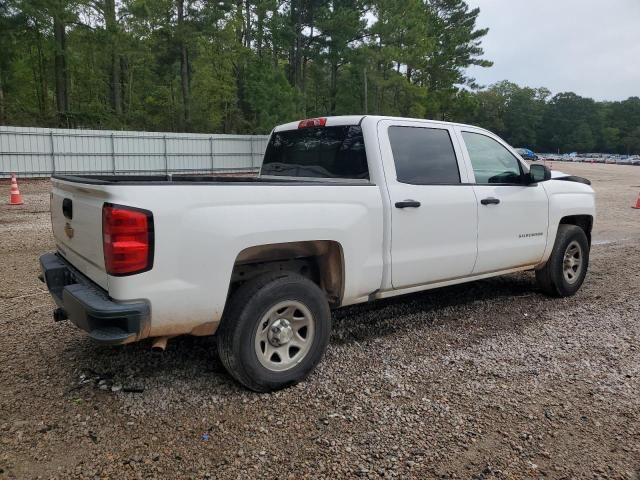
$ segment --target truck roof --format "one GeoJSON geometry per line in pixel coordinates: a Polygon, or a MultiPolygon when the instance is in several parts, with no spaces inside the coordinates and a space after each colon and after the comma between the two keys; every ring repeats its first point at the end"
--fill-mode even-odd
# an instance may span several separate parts
{"type": "Polygon", "coordinates": [[[453,125],[471,127],[478,129],[479,127],[461,123],[436,120],[405,117],[370,115],[344,115],[340,116],[330,116],[306,119],[302,119],[276,126],[273,130],[274,132],[290,130],[294,130],[300,128],[300,123],[305,121],[309,122],[323,120],[324,122],[323,126],[332,126],[355,125],[360,124],[365,117],[381,120],[396,120],[420,122],[442,125],[453,125]]]}
{"type": "MultiPolygon", "coordinates": [[[[326,123],[322,126],[332,126],[355,125],[359,124],[366,115],[345,115],[343,116],[336,116],[320,117],[317,119],[322,118],[326,120],[326,123]]],[[[279,125],[274,128],[274,132],[280,131],[293,130],[298,129],[301,121],[306,121],[302,119],[291,122],[285,124],[279,125]]],[[[308,120],[317,120],[315,119],[305,119],[308,120]]]]}

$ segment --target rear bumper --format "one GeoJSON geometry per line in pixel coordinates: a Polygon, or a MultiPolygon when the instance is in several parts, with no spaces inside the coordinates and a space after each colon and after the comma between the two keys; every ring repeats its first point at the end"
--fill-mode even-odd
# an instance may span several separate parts
{"type": "Polygon", "coordinates": [[[148,304],[143,301],[128,303],[118,303],[110,299],[107,293],[76,270],[59,255],[51,253],[40,256],[40,264],[45,283],[54,300],[61,310],[56,317],[60,319],[67,318],[78,327],[88,333],[91,338],[100,343],[109,345],[129,343],[140,339],[145,325],[148,321],[150,310],[148,304]]]}

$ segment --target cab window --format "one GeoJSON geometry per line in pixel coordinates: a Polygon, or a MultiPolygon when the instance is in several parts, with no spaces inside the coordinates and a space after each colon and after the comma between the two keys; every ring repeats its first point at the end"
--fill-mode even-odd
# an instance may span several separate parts
{"type": "Polygon", "coordinates": [[[308,177],[342,179],[369,179],[368,167],[362,130],[359,125],[345,126],[301,128],[273,133],[266,150],[260,175],[271,176],[308,177]]]}
{"type": "Polygon", "coordinates": [[[441,129],[417,127],[391,126],[389,130],[389,137],[396,169],[397,180],[402,183],[418,185],[460,184],[460,177],[457,160],[448,130],[441,129]]]}
{"type": "Polygon", "coordinates": [[[467,148],[475,176],[475,180],[477,184],[522,184],[524,177],[520,163],[515,156],[508,151],[505,147],[490,137],[481,134],[463,131],[462,135],[467,148]]]}

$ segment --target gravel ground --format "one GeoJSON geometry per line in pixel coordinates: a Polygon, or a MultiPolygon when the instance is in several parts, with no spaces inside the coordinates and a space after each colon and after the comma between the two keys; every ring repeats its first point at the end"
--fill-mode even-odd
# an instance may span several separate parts
{"type": "Polygon", "coordinates": [[[598,193],[599,217],[595,228],[591,268],[581,292],[569,299],[550,299],[538,293],[530,272],[340,310],[334,313],[334,331],[328,353],[315,373],[305,383],[274,394],[255,394],[238,387],[223,370],[211,338],[177,338],[162,355],[151,351],[149,341],[124,347],[99,347],[68,322],[52,323],[53,304],[37,279],[37,255],[53,248],[48,218],[48,181],[20,182],[26,205],[18,207],[0,206],[0,244],[4,282],[0,290],[0,325],[5,333],[0,341],[0,478],[477,478],[613,478],[640,479],[640,211],[629,208],[640,191],[640,168],[611,165],[555,164],[554,168],[591,178],[598,193]]]}

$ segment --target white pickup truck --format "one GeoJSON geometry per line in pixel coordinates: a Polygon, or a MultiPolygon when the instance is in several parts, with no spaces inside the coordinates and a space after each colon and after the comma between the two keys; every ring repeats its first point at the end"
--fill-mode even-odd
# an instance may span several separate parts
{"type": "Polygon", "coordinates": [[[540,163],[529,167],[507,143],[488,131],[472,126],[434,121],[376,116],[344,116],[303,120],[276,127],[271,134],[259,177],[163,176],[53,176],[51,215],[57,251],[40,257],[42,276],[59,307],[54,313],[55,320],[69,319],[99,342],[118,345],[153,337],[155,346],[163,350],[168,338],[178,335],[217,335],[219,354],[228,372],[247,388],[266,392],[295,383],[313,371],[328,345],[333,308],[526,270],[534,270],[540,290],[550,295],[569,296],[579,289],[587,271],[595,206],[594,193],[588,180],[552,172],[540,163]]]}

